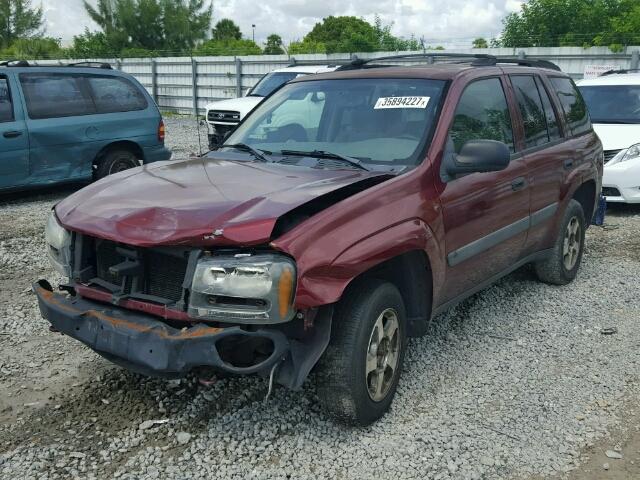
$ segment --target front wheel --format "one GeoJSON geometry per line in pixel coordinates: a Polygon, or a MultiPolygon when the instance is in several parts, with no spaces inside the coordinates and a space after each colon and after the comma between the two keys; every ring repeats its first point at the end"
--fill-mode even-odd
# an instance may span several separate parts
{"type": "Polygon", "coordinates": [[[328,411],[340,420],[351,424],[368,425],[381,417],[388,409],[393,399],[400,376],[406,345],[406,314],[401,295],[395,285],[379,280],[365,280],[349,289],[344,298],[337,307],[332,324],[331,341],[318,366],[317,391],[320,401],[328,411]]]}
{"type": "Polygon", "coordinates": [[[564,285],[569,283],[576,277],[584,250],[585,236],[585,218],[583,209],[580,203],[574,199],[570,200],[562,220],[556,241],[549,257],[534,264],[536,274],[542,282],[558,285],[564,285]]]}

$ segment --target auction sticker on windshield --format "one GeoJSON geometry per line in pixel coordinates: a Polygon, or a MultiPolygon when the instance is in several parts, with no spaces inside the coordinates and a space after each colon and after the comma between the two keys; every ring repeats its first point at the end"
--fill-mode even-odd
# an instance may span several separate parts
{"type": "Polygon", "coordinates": [[[430,97],[422,96],[404,96],[400,97],[379,97],[373,109],[402,108],[418,108],[423,109],[427,107],[430,97]]]}

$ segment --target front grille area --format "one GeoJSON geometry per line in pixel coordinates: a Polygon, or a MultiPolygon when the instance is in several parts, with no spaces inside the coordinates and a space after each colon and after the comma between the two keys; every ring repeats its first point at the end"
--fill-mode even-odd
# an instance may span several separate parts
{"type": "Polygon", "coordinates": [[[207,120],[211,122],[225,122],[238,123],[240,120],[240,112],[234,111],[212,110],[208,112],[207,120]]]}
{"type": "Polygon", "coordinates": [[[606,197],[617,197],[621,196],[621,195],[620,191],[616,188],[612,187],[603,187],[602,190],[602,194],[606,197]]]}
{"type": "Polygon", "coordinates": [[[604,153],[604,159],[605,163],[609,161],[622,150],[619,149],[617,150],[605,150],[604,153]]]}
{"type": "Polygon", "coordinates": [[[186,254],[182,255],[178,252],[174,255],[161,251],[139,248],[117,244],[111,241],[97,240],[96,245],[95,265],[97,278],[114,286],[120,287],[125,286],[123,293],[142,294],[156,297],[173,302],[179,301],[182,297],[182,286],[185,276],[188,262],[186,254]],[[128,260],[141,262],[140,275],[130,274],[124,278],[111,272],[110,268],[128,260]]]}

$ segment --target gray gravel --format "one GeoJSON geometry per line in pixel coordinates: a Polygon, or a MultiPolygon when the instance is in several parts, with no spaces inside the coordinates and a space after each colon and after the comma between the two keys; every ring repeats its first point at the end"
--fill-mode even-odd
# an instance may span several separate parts
{"type": "MultiPolygon", "coordinates": [[[[49,333],[28,290],[30,282],[43,275],[56,280],[45,261],[41,231],[50,206],[74,190],[69,188],[0,198],[0,400],[0,478],[123,478],[227,478],[250,479],[283,478],[372,478],[495,479],[561,476],[582,464],[586,449],[625,425],[626,405],[639,399],[640,300],[636,292],[640,270],[640,209],[617,209],[609,215],[607,228],[592,228],[588,233],[587,248],[577,282],[565,287],[552,287],[536,282],[530,268],[524,268],[434,320],[428,336],[411,341],[399,390],[390,413],[372,427],[354,430],[335,423],[319,410],[311,380],[299,394],[278,387],[272,399],[265,403],[266,382],[255,378],[223,379],[206,388],[194,378],[178,381],[147,379],[121,370],[68,338],[49,333]],[[617,327],[615,335],[602,335],[602,328],[617,327]]],[[[192,120],[167,119],[167,144],[176,147],[176,156],[184,156],[197,141],[192,120]]]]}

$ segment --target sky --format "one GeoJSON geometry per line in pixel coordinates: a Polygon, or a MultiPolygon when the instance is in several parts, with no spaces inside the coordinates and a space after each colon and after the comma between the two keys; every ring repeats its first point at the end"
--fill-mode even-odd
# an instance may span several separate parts
{"type": "MultiPolygon", "coordinates": [[[[417,38],[424,37],[429,45],[443,44],[463,46],[477,36],[489,38],[496,36],[500,33],[503,19],[506,14],[520,9],[521,0],[307,0],[213,0],[214,22],[222,18],[231,18],[240,26],[244,36],[248,38],[252,37],[252,24],[256,24],[255,31],[256,41],[263,42],[270,33],[278,33],[286,43],[302,38],[324,16],[353,15],[372,22],[376,13],[382,18],[384,25],[393,23],[392,34],[409,38],[412,34],[417,38]]],[[[69,44],[73,36],[82,32],[87,27],[92,30],[98,28],[85,13],[82,0],[35,0],[33,4],[41,3],[44,10],[48,35],[61,38],[64,45],[69,44]]]]}

